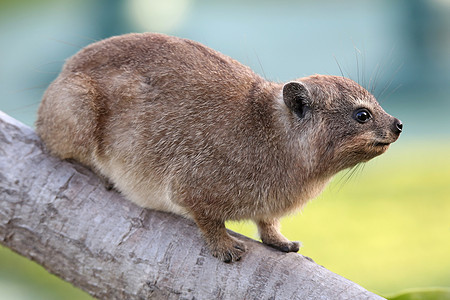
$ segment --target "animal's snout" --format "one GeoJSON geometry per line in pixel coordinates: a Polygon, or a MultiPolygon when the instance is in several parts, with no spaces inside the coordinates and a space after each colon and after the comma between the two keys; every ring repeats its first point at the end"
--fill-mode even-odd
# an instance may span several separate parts
{"type": "Polygon", "coordinates": [[[393,131],[397,134],[400,134],[402,132],[403,126],[402,122],[399,119],[395,118],[394,121],[393,131]]]}

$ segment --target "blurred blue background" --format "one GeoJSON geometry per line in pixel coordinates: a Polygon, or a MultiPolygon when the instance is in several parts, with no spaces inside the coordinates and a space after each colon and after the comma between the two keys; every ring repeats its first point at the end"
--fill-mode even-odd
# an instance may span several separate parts
{"type": "Polygon", "coordinates": [[[350,1],[271,1],[235,0],[225,1],[179,0],[157,1],[140,0],[120,1],[18,0],[12,1],[2,0],[0,6],[0,41],[1,45],[0,86],[1,109],[29,124],[33,124],[35,111],[42,93],[50,81],[56,77],[64,60],[89,43],[117,34],[148,31],[161,32],[199,41],[250,66],[253,70],[271,80],[284,81],[316,73],[340,75],[339,64],[344,74],[368,87],[375,86],[375,94],[388,110],[393,107],[398,115],[407,125],[406,129],[425,135],[449,132],[446,112],[449,107],[450,59],[450,0],[350,1]]]}
{"type": "MultiPolygon", "coordinates": [[[[450,239],[450,210],[447,204],[450,199],[450,172],[440,166],[448,166],[450,127],[448,114],[450,107],[450,0],[382,0],[378,1],[352,0],[335,1],[253,0],[128,0],[71,1],[67,0],[0,0],[0,109],[32,127],[41,97],[46,87],[57,75],[66,59],[88,44],[110,36],[131,32],[160,32],[196,40],[238,60],[269,80],[284,81],[317,73],[347,76],[372,90],[385,110],[401,119],[405,125],[405,130],[393,155],[404,156],[399,152],[410,153],[420,148],[421,152],[403,164],[411,165],[425,157],[432,157],[435,149],[441,149],[434,161],[412,172],[422,173],[427,166],[443,183],[438,192],[434,186],[425,186],[430,194],[430,199],[423,199],[424,203],[437,198],[442,202],[444,215],[449,217],[440,221],[442,240],[450,239]]],[[[24,263],[3,249],[1,253],[8,259],[0,259],[0,291],[5,285],[18,299],[17,288],[23,282],[28,286],[33,285],[19,275],[28,271],[18,271],[12,277],[6,271],[24,263]]],[[[450,286],[449,242],[442,244],[437,243],[428,246],[447,254],[439,269],[438,280],[424,285],[450,286]]],[[[349,278],[373,290],[389,293],[405,288],[417,286],[418,279],[410,284],[406,282],[394,286],[373,284],[356,277],[349,278]]],[[[32,298],[26,292],[22,299],[34,299],[41,293],[45,299],[53,297],[52,291],[34,292],[32,298]]],[[[424,232],[424,237],[429,236],[431,232],[424,232]]],[[[86,295],[76,294],[75,299],[86,295]]],[[[50,290],[58,290],[52,284],[50,290]]]]}

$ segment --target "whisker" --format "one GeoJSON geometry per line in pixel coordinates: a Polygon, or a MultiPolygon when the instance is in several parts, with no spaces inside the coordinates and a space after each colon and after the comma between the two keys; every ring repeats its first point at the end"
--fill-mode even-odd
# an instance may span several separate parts
{"type": "Polygon", "coordinates": [[[355,41],[352,38],[352,42],[355,52],[356,63],[357,73],[357,82],[358,84],[363,86],[365,85],[363,72],[364,68],[364,63],[362,67],[363,69],[360,70],[360,64],[358,55],[359,56],[363,59],[362,64],[364,61],[364,56],[363,56],[361,51],[356,45],[355,41]]]}
{"type": "Polygon", "coordinates": [[[346,182],[346,183],[350,181],[357,173],[358,175],[359,165],[361,164],[357,164],[353,169],[349,176],[347,181],[346,182]]]}
{"type": "Polygon", "coordinates": [[[59,72],[43,71],[40,70],[36,68],[31,68],[32,71],[40,74],[59,74],[59,72]]]}
{"type": "Polygon", "coordinates": [[[339,179],[336,184],[338,187],[339,185],[338,191],[340,191],[344,186],[349,181],[352,176],[352,175],[355,171],[356,166],[352,166],[354,167],[349,168],[339,179]]]}
{"type": "Polygon", "coordinates": [[[49,37],[48,39],[54,41],[64,44],[80,49],[81,49],[85,46],[77,45],[79,44],[75,44],[65,41],[56,39],[56,38],[49,37]]]}
{"type": "Polygon", "coordinates": [[[22,106],[16,108],[10,109],[8,109],[8,113],[13,113],[22,111],[26,111],[25,110],[34,106],[36,106],[40,104],[40,101],[39,101],[37,102],[36,102],[22,106]]]}
{"type": "MultiPolygon", "coordinates": [[[[392,97],[392,93],[393,95],[397,90],[403,86],[404,85],[400,84],[399,85],[387,94],[384,98],[386,100],[388,100],[391,95],[392,97]]],[[[384,101],[382,100],[379,102],[381,103],[384,101]]]]}
{"type": "Polygon", "coordinates": [[[253,51],[256,57],[258,62],[263,74],[264,78],[267,79],[267,77],[261,62],[259,57],[255,49],[253,49],[253,51]]]}
{"type": "MultiPolygon", "coordinates": [[[[377,62],[377,66],[371,90],[371,93],[375,95],[377,89],[379,80],[383,75],[385,73],[385,69],[393,64],[393,61],[388,65],[389,62],[392,58],[395,47],[394,45],[390,50],[388,54],[378,63],[377,62]]],[[[377,94],[377,98],[381,97],[382,93],[378,95],[377,94]]]]}
{"type": "Polygon", "coordinates": [[[380,74],[381,64],[379,63],[377,63],[375,69],[371,74],[369,82],[369,84],[368,88],[370,92],[371,93],[373,94],[376,88],[378,80],[379,72],[380,74]]]}
{"type": "Polygon", "coordinates": [[[396,70],[392,75],[391,77],[388,81],[385,87],[377,98],[381,98],[383,95],[389,88],[392,84],[393,81],[395,77],[403,66],[403,62],[396,70]]]}
{"type": "Polygon", "coordinates": [[[361,71],[362,77],[362,86],[364,86],[365,87],[367,83],[366,78],[366,71],[364,70],[367,70],[366,60],[366,56],[363,54],[366,53],[364,45],[363,46],[363,51],[360,53],[362,62],[362,67],[361,71]]]}
{"type": "Polygon", "coordinates": [[[17,90],[13,90],[12,93],[19,93],[32,90],[44,89],[48,86],[47,82],[46,84],[44,84],[37,86],[26,88],[21,89],[17,90]]]}
{"type": "Polygon", "coordinates": [[[336,62],[339,69],[342,77],[345,77],[341,67],[335,55],[333,53],[333,56],[335,60],[335,62],[336,62]]]}
{"type": "Polygon", "coordinates": [[[359,67],[358,52],[356,51],[360,51],[354,46],[355,52],[356,63],[357,73],[357,83],[360,84],[360,80],[359,67]]]}
{"type": "Polygon", "coordinates": [[[90,37],[82,35],[76,34],[74,36],[78,37],[87,41],[92,42],[94,43],[99,41],[99,39],[97,39],[90,37]]]}
{"type": "MultiPolygon", "coordinates": [[[[30,67],[30,71],[31,70],[34,72],[42,74],[50,74],[55,75],[59,74],[60,71],[44,71],[40,69],[49,69],[49,65],[50,66],[54,66],[57,65],[59,70],[64,63],[64,60],[59,60],[61,61],[55,60],[55,61],[51,61],[46,63],[41,64],[35,67],[30,67]]],[[[50,68],[54,68],[55,67],[50,67],[50,68]]]]}

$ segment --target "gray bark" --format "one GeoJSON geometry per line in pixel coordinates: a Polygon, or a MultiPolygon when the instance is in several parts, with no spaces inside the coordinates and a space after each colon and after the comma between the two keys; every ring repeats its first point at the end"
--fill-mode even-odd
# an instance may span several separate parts
{"type": "Polygon", "coordinates": [[[296,253],[281,253],[251,239],[240,236],[248,245],[248,252],[239,263],[226,264],[211,256],[195,224],[179,216],[144,209],[132,204],[115,191],[107,191],[99,179],[88,169],[78,164],[59,160],[48,155],[32,129],[0,112],[0,243],[22,255],[37,262],[54,274],[100,299],[334,299],[383,299],[350,281],[318,265],[308,258],[296,253]]]}

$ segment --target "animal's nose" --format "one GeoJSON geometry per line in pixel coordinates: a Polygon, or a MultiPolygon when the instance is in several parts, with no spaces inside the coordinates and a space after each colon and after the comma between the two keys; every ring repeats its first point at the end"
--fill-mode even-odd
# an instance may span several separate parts
{"type": "Polygon", "coordinates": [[[394,122],[394,131],[398,134],[400,134],[402,132],[403,126],[402,122],[398,119],[395,119],[394,122]]]}

